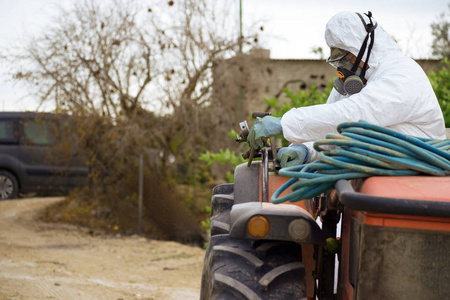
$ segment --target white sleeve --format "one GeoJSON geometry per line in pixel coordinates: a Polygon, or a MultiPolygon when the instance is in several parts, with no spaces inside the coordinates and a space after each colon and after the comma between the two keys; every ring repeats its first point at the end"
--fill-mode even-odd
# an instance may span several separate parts
{"type": "Polygon", "coordinates": [[[335,94],[331,95],[332,99],[325,104],[290,109],[282,118],[281,123],[284,137],[291,143],[300,144],[325,138],[326,133],[337,133],[336,126],[345,122],[356,122],[364,120],[376,125],[394,128],[399,131],[411,124],[418,128],[417,133],[421,134],[421,127],[426,129],[431,128],[427,134],[432,135],[435,130],[438,137],[442,129],[438,126],[425,128],[425,125],[436,120],[441,123],[439,115],[435,111],[440,111],[432,89],[428,88],[429,82],[426,76],[420,80],[420,74],[412,74],[415,80],[411,79],[411,75],[402,73],[408,71],[413,73],[414,69],[399,70],[391,71],[368,83],[361,92],[342,99],[338,101],[335,94]]]}
{"type": "Polygon", "coordinates": [[[303,144],[309,149],[311,161],[318,160],[318,152],[314,149],[313,144],[316,140],[324,139],[327,133],[337,133],[337,125],[346,122],[357,122],[362,120],[407,134],[426,138],[445,139],[445,130],[444,121],[440,107],[430,83],[426,75],[420,67],[410,59],[402,57],[393,57],[389,62],[382,65],[372,73],[367,84],[360,93],[349,96],[343,96],[333,89],[326,104],[294,108],[283,115],[281,122],[284,137],[291,143],[298,144],[303,144]]]}

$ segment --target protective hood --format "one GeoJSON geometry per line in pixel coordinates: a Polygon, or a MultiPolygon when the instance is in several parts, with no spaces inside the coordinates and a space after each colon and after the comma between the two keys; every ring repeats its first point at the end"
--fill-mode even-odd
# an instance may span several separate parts
{"type": "MultiPolygon", "coordinates": [[[[355,12],[345,11],[339,13],[330,19],[326,26],[325,35],[325,39],[328,46],[343,49],[349,51],[354,55],[357,56],[359,52],[367,33],[361,20],[355,12]]],[[[375,41],[371,53],[368,65],[372,70],[376,68],[386,55],[392,55],[396,53],[401,53],[400,49],[396,43],[381,26],[377,26],[375,30],[375,41]]],[[[371,22],[365,14],[361,14],[367,24],[371,22]]],[[[364,61],[366,61],[367,50],[362,59],[364,61]]],[[[373,23],[376,22],[372,16],[373,23]]]]}

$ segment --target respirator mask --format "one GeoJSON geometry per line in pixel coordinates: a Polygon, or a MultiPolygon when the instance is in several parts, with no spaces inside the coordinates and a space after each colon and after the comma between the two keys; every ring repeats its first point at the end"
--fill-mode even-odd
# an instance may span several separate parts
{"type": "Polygon", "coordinates": [[[332,47],[330,56],[327,60],[327,62],[337,69],[338,78],[333,79],[333,86],[341,95],[351,95],[360,92],[365,85],[365,74],[368,67],[368,63],[370,55],[374,42],[374,31],[377,26],[377,23],[373,24],[372,18],[372,14],[370,11],[365,15],[369,17],[370,23],[367,24],[362,16],[358,12],[357,14],[360,18],[364,26],[367,33],[366,36],[354,63],[351,62],[350,57],[351,57],[350,52],[342,49],[332,47]],[[364,64],[362,68],[359,66],[366,51],[368,41],[370,36],[370,43],[367,51],[367,55],[364,64]]]}

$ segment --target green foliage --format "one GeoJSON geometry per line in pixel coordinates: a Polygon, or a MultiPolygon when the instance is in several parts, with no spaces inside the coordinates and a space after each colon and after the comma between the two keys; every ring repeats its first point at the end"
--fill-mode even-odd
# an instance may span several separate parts
{"type": "MultiPolygon", "coordinates": [[[[207,166],[211,166],[210,165],[215,162],[223,165],[230,164],[232,169],[226,173],[225,178],[229,183],[234,183],[234,170],[236,166],[244,162],[244,159],[239,155],[229,149],[220,149],[220,153],[213,153],[208,151],[202,154],[199,159],[202,161],[206,162],[207,166]]],[[[201,221],[201,226],[204,229],[209,238],[210,234],[210,219],[208,216],[205,220],[201,221]]],[[[211,207],[206,205],[205,211],[210,214],[211,212],[211,207]]],[[[227,135],[234,138],[236,136],[236,132],[231,132],[227,135]]],[[[207,247],[208,241],[202,246],[205,248],[207,247]]]]}
{"type": "MultiPolygon", "coordinates": [[[[272,115],[279,117],[283,116],[286,112],[293,108],[302,107],[321,104],[325,104],[332,89],[332,85],[330,81],[329,84],[325,87],[324,91],[319,90],[316,85],[312,84],[307,90],[300,90],[295,93],[290,91],[286,88],[282,89],[286,97],[291,101],[285,102],[281,102],[277,97],[269,98],[265,98],[264,100],[273,111],[272,115]]],[[[283,146],[288,146],[289,143],[280,135],[277,139],[281,137],[283,146]]]]}
{"type": "MultiPolygon", "coordinates": [[[[244,162],[244,160],[241,156],[236,154],[234,151],[230,151],[230,149],[220,149],[220,153],[212,153],[208,151],[202,154],[199,159],[206,162],[209,167],[214,161],[222,165],[228,164],[232,165],[232,170],[238,165],[244,162]]],[[[230,183],[234,182],[234,175],[232,171],[228,171],[225,178],[230,183]]]]}
{"type": "Polygon", "coordinates": [[[292,108],[297,107],[303,107],[313,105],[322,104],[326,103],[328,97],[332,89],[332,84],[330,83],[325,87],[324,91],[319,90],[316,85],[310,85],[308,90],[300,90],[296,93],[290,91],[286,88],[282,89],[288,99],[290,99],[290,102],[286,102],[280,103],[279,99],[275,98],[265,98],[266,103],[272,108],[274,116],[280,117],[292,108]]]}
{"type": "MultiPolygon", "coordinates": [[[[326,103],[326,101],[332,89],[331,81],[325,88],[324,91],[319,90],[316,85],[310,85],[308,90],[300,90],[295,93],[288,90],[287,88],[283,89],[284,94],[290,101],[281,103],[279,99],[275,97],[273,98],[265,98],[265,100],[273,112],[272,114],[278,117],[282,115],[292,108],[297,107],[301,107],[326,103]]],[[[222,165],[229,164],[233,166],[233,170],[238,165],[245,162],[243,158],[239,155],[235,154],[235,152],[228,149],[223,150],[221,149],[219,153],[212,153],[208,151],[204,153],[200,156],[200,160],[205,161],[209,167],[214,161],[222,165]]],[[[231,183],[234,182],[234,176],[232,172],[228,172],[226,176],[226,180],[231,183]]],[[[228,137],[235,138],[237,134],[236,131],[231,131],[228,133],[228,137]]]]}
{"type": "Polygon", "coordinates": [[[311,50],[311,52],[319,56],[319,59],[324,59],[324,52],[323,48],[319,46],[320,47],[313,47],[311,50]]]}
{"type": "MultiPolygon", "coordinates": [[[[209,217],[202,221],[201,220],[201,225],[202,227],[205,231],[208,237],[208,241],[209,241],[210,233],[210,219],[209,217]]],[[[206,206],[205,209],[205,213],[206,211],[209,215],[211,212],[211,208],[210,206],[206,206]]],[[[204,248],[206,248],[208,244],[208,242],[205,242],[203,245],[204,248]]]]}
{"type": "Polygon", "coordinates": [[[443,13],[439,16],[437,21],[431,24],[432,34],[433,38],[432,47],[432,54],[440,58],[450,58],[450,38],[449,40],[450,24],[449,20],[450,14],[450,3],[448,6],[449,12],[443,13]]]}
{"type": "Polygon", "coordinates": [[[239,136],[239,133],[234,130],[232,130],[228,132],[227,135],[229,137],[233,139],[235,139],[238,134],[239,136]]]}
{"type": "Polygon", "coordinates": [[[230,164],[237,165],[244,162],[244,161],[241,156],[236,155],[234,151],[230,151],[230,149],[225,149],[225,151],[221,148],[219,153],[212,153],[208,151],[204,153],[200,156],[200,160],[205,161],[209,167],[213,162],[217,162],[221,164],[222,165],[226,164],[230,164]]]}
{"type": "Polygon", "coordinates": [[[445,122],[445,125],[448,129],[450,126],[450,59],[446,58],[443,61],[444,67],[440,71],[428,73],[428,77],[431,83],[443,113],[445,122]]]}

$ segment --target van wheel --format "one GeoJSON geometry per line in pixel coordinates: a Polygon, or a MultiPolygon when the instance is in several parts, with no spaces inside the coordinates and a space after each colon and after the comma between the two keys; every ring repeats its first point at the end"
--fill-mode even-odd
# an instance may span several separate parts
{"type": "Polygon", "coordinates": [[[0,171],[0,200],[12,199],[17,198],[18,194],[18,182],[15,176],[9,172],[5,171],[0,171]]]}

